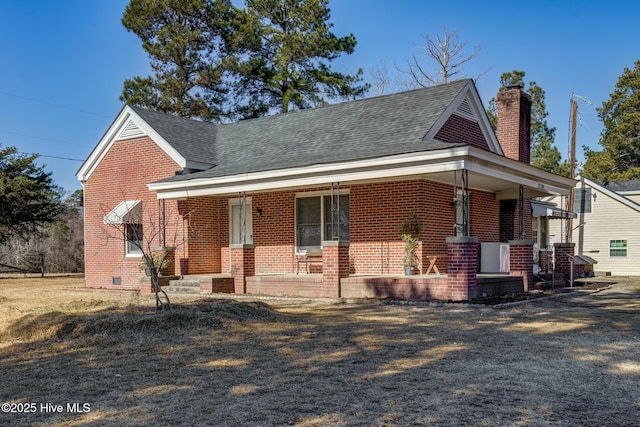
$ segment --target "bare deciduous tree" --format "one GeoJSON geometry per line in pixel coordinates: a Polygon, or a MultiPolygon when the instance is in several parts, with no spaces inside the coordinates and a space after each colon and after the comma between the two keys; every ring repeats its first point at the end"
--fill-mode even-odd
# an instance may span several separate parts
{"type": "MultiPolygon", "coordinates": [[[[186,243],[189,237],[193,234],[193,230],[184,231],[175,219],[180,217],[177,212],[173,212],[173,205],[168,205],[161,204],[158,208],[158,214],[148,212],[145,216],[142,209],[135,215],[129,214],[125,221],[120,218],[108,219],[109,215],[105,216],[105,232],[107,239],[116,239],[124,242],[133,251],[137,252],[141,257],[140,267],[146,271],[150,278],[154,289],[156,305],[155,312],[171,310],[172,306],[169,296],[162,288],[160,281],[161,274],[171,263],[176,249],[186,243]]],[[[182,216],[187,217],[191,215],[191,211],[182,216]]]]}
{"type": "MultiPolygon", "coordinates": [[[[455,80],[466,78],[466,74],[462,74],[466,64],[477,56],[480,50],[480,46],[476,46],[471,54],[466,54],[465,49],[467,42],[460,39],[457,31],[453,30],[448,30],[445,25],[442,34],[438,34],[434,36],[426,35],[424,46],[418,51],[422,54],[435,61],[437,65],[428,70],[420,63],[418,56],[414,54],[412,60],[408,61],[408,70],[398,70],[409,75],[411,79],[411,83],[416,87],[427,87],[439,84],[443,84],[455,80]]],[[[485,73],[483,72],[478,77],[485,73]]]]}

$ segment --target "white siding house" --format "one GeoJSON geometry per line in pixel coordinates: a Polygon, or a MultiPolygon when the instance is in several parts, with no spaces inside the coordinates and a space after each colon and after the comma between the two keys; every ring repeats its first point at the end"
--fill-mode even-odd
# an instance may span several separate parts
{"type": "MultiPolygon", "coordinates": [[[[598,261],[594,268],[595,273],[606,272],[619,276],[640,276],[640,181],[628,181],[617,183],[600,184],[584,178],[585,207],[584,212],[580,213],[581,207],[579,201],[583,186],[579,182],[574,191],[576,195],[573,210],[579,217],[573,221],[572,241],[576,244],[575,255],[583,254],[598,261]]],[[[550,222],[550,233],[559,236],[565,236],[564,221],[560,222],[550,222]]],[[[561,204],[560,198],[549,201],[561,204]]]]}

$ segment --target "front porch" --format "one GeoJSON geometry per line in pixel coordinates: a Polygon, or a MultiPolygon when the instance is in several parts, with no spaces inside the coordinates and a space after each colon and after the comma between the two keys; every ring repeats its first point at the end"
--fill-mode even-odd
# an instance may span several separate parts
{"type": "MultiPolygon", "coordinates": [[[[400,275],[352,275],[341,280],[337,294],[331,294],[332,289],[324,288],[322,274],[267,274],[246,277],[246,294],[290,297],[323,298],[329,297],[353,299],[382,298],[421,301],[451,301],[448,297],[452,290],[448,288],[448,274],[433,274],[408,276],[400,275]]],[[[214,293],[234,293],[233,279],[230,275],[220,274],[189,276],[176,280],[171,280],[165,289],[173,293],[209,294],[214,293]]],[[[477,274],[476,296],[490,296],[523,291],[523,277],[503,274],[477,274]]]]}
{"type": "MultiPolygon", "coordinates": [[[[341,279],[337,292],[333,297],[362,299],[371,298],[383,298],[422,301],[450,301],[449,295],[456,290],[449,288],[449,277],[445,274],[431,274],[410,276],[396,275],[354,275],[341,279]]],[[[327,297],[327,290],[323,285],[322,274],[288,275],[280,275],[275,274],[255,276],[247,278],[247,294],[265,294],[281,296],[327,297]]],[[[477,296],[488,295],[497,295],[512,292],[521,292],[523,288],[523,281],[521,276],[495,275],[478,275],[476,289],[477,296]]]]}
{"type": "Polygon", "coordinates": [[[323,241],[322,274],[257,274],[255,270],[255,245],[231,245],[232,272],[234,293],[287,296],[343,298],[392,298],[413,300],[468,301],[480,296],[488,296],[530,290],[533,286],[532,260],[533,256],[533,240],[515,240],[510,242],[509,273],[495,275],[478,274],[479,246],[478,239],[474,237],[447,237],[446,274],[424,274],[408,276],[395,274],[380,275],[364,274],[359,275],[351,274],[349,263],[349,242],[339,241],[323,241]]]}

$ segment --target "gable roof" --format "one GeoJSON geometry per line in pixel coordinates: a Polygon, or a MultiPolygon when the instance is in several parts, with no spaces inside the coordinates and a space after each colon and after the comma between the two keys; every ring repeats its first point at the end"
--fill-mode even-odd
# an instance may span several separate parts
{"type": "Polygon", "coordinates": [[[488,147],[495,153],[502,155],[502,150],[488,121],[481,101],[472,80],[461,80],[450,83],[421,89],[346,102],[313,109],[300,110],[278,115],[219,125],[147,110],[140,107],[126,105],[77,173],[79,180],[85,181],[115,141],[149,135],[185,171],[162,181],[172,182],[289,168],[357,160],[442,149],[467,144],[438,141],[436,135],[448,118],[455,114],[477,123],[488,147]]]}
{"type": "Polygon", "coordinates": [[[204,170],[216,165],[216,142],[217,126],[212,124],[158,112],[149,111],[142,108],[125,105],[109,128],[75,175],[83,182],[87,180],[114,143],[124,140],[148,136],[181,168],[189,170],[204,170]]]}
{"type": "Polygon", "coordinates": [[[211,123],[199,121],[160,112],[152,111],[136,106],[129,106],[134,112],[160,135],[168,143],[186,159],[202,162],[214,165],[216,162],[216,144],[218,131],[219,127],[211,123]]]}
{"type": "MultiPolygon", "coordinates": [[[[591,187],[599,191],[622,204],[640,213],[640,205],[634,201],[626,197],[622,194],[618,192],[611,190],[612,184],[616,184],[614,182],[610,182],[606,186],[586,178],[584,178],[584,182],[591,187]]],[[[628,188],[628,186],[624,184],[619,185],[613,185],[614,188],[624,187],[628,188]]],[[[620,181],[620,183],[625,183],[628,181],[620,181]]]]}
{"type": "Polygon", "coordinates": [[[462,106],[466,117],[478,121],[485,137],[494,152],[503,153],[487,120],[480,99],[471,80],[463,80],[422,89],[347,102],[313,109],[302,110],[229,124],[219,125],[216,143],[217,165],[205,171],[170,177],[163,181],[181,181],[198,178],[208,178],[262,171],[373,158],[377,157],[441,149],[463,144],[444,143],[435,139],[435,135],[449,116],[462,106]]]}
{"type": "Polygon", "coordinates": [[[609,182],[603,183],[598,183],[603,187],[620,194],[631,194],[640,192],[640,180],[624,180],[622,181],[609,182]]]}

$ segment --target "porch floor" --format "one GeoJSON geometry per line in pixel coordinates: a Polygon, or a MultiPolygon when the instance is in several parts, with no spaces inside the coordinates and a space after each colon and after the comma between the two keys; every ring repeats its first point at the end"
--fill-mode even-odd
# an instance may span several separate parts
{"type": "MultiPolygon", "coordinates": [[[[246,286],[239,293],[291,297],[332,298],[382,298],[427,301],[451,301],[452,286],[448,283],[448,275],[444,273],[421,274],[411,275],[396,274],[374,275],[362,274],[352,275],[341,280],[339,285],[325,284],[321,273],[302,274],[282,273],[269,273],[246,277],[246,286]]],[[[469,289],[467,296],[459,298],[458,300],[472,299],[476,297],[499,295],[523,291],[523,277],[504,274],[478,274],[475,288],[469,289]]],[[[171,281],[171,285],[177,289],[178,286],[192,286],[202,294],[215,293],[238,293],[239,288],[235,286],[233,277],[228,273],[183,276],[181,280],[171,281]]]]}

